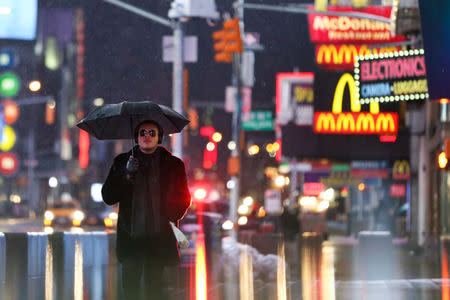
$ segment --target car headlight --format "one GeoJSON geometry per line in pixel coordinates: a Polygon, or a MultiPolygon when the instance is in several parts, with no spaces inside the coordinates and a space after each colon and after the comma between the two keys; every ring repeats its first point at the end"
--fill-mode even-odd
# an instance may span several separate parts
{"type": "Polygon", "coordinates": [[[83,212],[78,210],[74,212],[73,215],[73,219],[78,221],[82,221],[83,220],[85,216],[83,212]]]}
{"type": "Polygon", "coordinates": [[[54,214],[50,211],[46,210],[48,211],[45,211],[44,215],[44,219],[49,220],[53,220],[54,218],[54,214]]]}

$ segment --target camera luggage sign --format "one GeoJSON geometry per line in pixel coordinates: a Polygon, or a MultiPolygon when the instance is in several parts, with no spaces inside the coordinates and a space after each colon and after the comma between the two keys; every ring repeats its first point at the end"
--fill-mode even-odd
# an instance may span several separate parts
{"type": "Polygon", "coordinates": [[[355,63],[355,80],[357,87],[356,94],[361,104],[367,104],[375,102],[389,102],[427,99],[429,97],[426,76],[425,58],[423,49],[417,50],[402,51],[377,55],[360,56],[355,63]]]}

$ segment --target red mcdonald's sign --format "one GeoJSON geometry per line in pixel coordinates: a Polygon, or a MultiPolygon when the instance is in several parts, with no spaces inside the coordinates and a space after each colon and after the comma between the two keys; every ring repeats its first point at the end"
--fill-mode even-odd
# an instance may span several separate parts
{"type": "Polygon", "coordinates": [[[398,130],[398,114],[393,112],[373,114],[364,112],[357,113],[349,112],[336,114],[329,112],[314,112],[314,133],[331,134],[395,134],[398,130]]]}
{"type": "Polygon", "coordinates": [[[393,46],[378,48],[372,48],[367,44],[318,44],[315,49],[316,59],[316,64],[327,69],[332,69],[353,70],[354,67],[355,57],[364,55],[388,53],[391,52],[395,52],[401,50],[401,47],[397,46],[393,46]]]}
{"type": "Polygon", "coordinates": [[[388,134],[395,134],[398,130],[398,114],[394,112],[379,112],[379,107],[378,103],[373,103],[370,108],[371,112],[360,112],[361,107],[357,101],[356,91],[357,89],[354,79],[349,73],[344,73],[340,79],[336,87],[332,108],[332,112],[314,112],[314,132],[321,134],[375,134],[379,135],[388,134]],[[345,85],[349,85],[350,95],[351,112],[342,112],[342,104],[345,85]]]}

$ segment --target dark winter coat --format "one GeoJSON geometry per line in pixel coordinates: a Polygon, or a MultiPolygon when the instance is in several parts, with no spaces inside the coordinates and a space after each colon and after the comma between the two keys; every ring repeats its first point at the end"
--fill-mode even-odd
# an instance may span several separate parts
{"type": "MultiPolygon", "coordinates": [[[[147,255],[163,261],[169,264],[179,263],[179,254],[176,239],[169,223],[170,220],[176,224],[183,217],[190,205],[190,194],[188,189],[184,164],[180,159],[174,156],[164,148],[160,146],[160,199],[161,203],[160,207],[161,225],[162,223],[161,233],[147,238],[134,238],[130,236],[131,228],[132,198],[134,186],[132,181],[126,179],[126,164],[131,152],[119,154],[115,159],[102,189],[102,194],[104,202],[109,205],[113,205],[119,202],[119,208],[117,230],[117,243],[116,248],[119,261],[138,255],[147,255]]],[[[139,151],[136,146],[135,151],[139,151]]]]}

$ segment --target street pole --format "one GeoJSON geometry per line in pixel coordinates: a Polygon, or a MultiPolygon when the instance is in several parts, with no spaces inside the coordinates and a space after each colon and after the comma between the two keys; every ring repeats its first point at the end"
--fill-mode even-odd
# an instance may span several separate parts
{"type": "MultiPolygon", "coordinates": [[[[172,105],[174,110],[181,113],[183,110],[183,91],[184,93],[183,84],[183,79],[184,74],[183,69],[184,65],[183,64],[184,56],[183,58],[184,50],[184,41],[183,24],[180,19],[176,19],[174,23],[173,32],[174,49],[173,66],[173,101],[172,105]]],[[[183,157],[183,130],[178,134],[172,135],[173,154],[178,157],[182,159],[183,157]]]]}
{"type": "MultiPolygon", "coordinates": [[[[231,156],[237,158],[240,167],[241,166],[240,143],[241,119],[242,99],[241,61],[242,55],[238,53],[233,54],[232,75],[232,86],[236,89],[235,98],[235,109],[232,118],[232,140],[235,144],[235,147],[232,151],[231,156]]],[[[240,178],[239,174],[235,174],[230,178],[234,184],[230,196],[230,205],[229,212],[230,218],[234,225],[231,234],[232,238],[237,241],[237,229],[238,219],[237,210],[240,193],[240,178]]],[[[236,2],[235,13],[236,16],[239,20],[241,35],[244,29],[243,22],[243,0],[239,0],[236,2]]]]}
{"type": "MultiPolygon", "coordinates": [[[[173,71],[172,78],[173,76],[172,89],[172,108],[176,111],[182,114],[183,112],[183,69],[184,39],[183,28],[181,18],[173,19],[173,22],[129,4],[119,0],[103,0],[103,1],[111,4],[150,20],[156,22],[173,30],[174,50],[173,71]]],[[[183,133],[181,133],[172,135],[172,151],[174,155],[183,158],[183,133]]]]}

